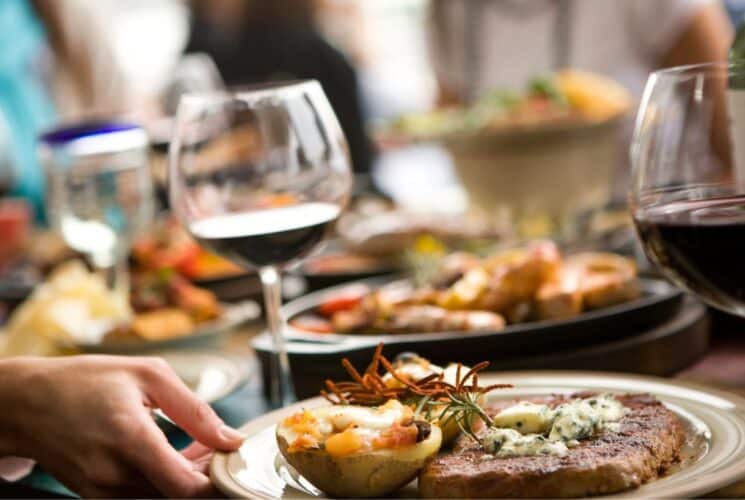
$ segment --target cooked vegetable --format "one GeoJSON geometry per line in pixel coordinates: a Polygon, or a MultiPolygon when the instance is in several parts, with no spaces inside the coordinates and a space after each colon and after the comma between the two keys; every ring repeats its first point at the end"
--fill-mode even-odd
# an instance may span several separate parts
{"type": "Polygon", "coordinates": [[[342,293],[334,295],[325,299],[319,307],[318,309],[321,314],[325,316],[330,316],[337,312],[351,309],[360,304],[362,300],[363,296],[362,294],[349,292],[351,293],[342,293]]]}
{"type": "Polygon", "coordinates": [[[423,421],[415,420],[413,410],[394,399],[379,407],[347,406],[334,406],[301,411],[287,418],[277,427],[276,436],[281,453],[294,468],[314,485],[331,495],[345,497],[377,497],[392,493],[411,481],[419,472],[427,460],[438,452],[441,444],[441,433],[439,428],[423,421]]]}

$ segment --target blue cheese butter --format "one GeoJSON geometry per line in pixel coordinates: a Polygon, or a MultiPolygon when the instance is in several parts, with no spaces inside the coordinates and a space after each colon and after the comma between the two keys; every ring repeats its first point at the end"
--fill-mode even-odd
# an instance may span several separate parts
{"type": "Polygon", "coordinates": [[[565,456],[570,448],[578,445],[580,440],[604,430],[617,432],[621,426],[617,423],[629,412],[612,394],[602,394],[588,398],[578,398],[563,404],[553,409],[545,405],[523,401],[501,411],[493,420],[495,427],[486,432],[481,439],[481,445],[487,452],[502,458],[521,456],[548,455],[565,456]]]}

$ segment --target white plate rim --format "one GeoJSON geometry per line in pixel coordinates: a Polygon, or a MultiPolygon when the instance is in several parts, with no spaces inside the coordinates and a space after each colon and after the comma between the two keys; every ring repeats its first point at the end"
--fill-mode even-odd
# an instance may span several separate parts
{"type": "MultiPolygon", "coordinates": [[[[638,383],[647,388],[656,387],[682,393],[689,391],[709,397],[709,404],[701,403],[717,412],[723,412],[738,419],[745,428],[745,399],[733,393],[694,382],[672,380],[652,376],[607,372],[585,371],[538,371],[491,372],[485,373],[479,378],[483,385],[496,381],[515,383],[516,388],[512,391],[519,390],[521,381],[544,378],[554,380],[550,385],[546,385],[544,392],[556,392],[548,387],[564,386],[573,390],[583,389],[585,385],[577,384],[577,380],[592,378],[604,380],[608,383],[638,383]],[[727,409],[718,406],[714,402],[728,405],[727,409]]],[[[668,497],[694,497],[713,492],[737,482],[745,477],[745,455],[736,457],[731,463],[724,462],[725,469],[697,479],[681,486],[673,486],[658,494],[668,497]]],[[[217,452],[210,463],[210,475],[215,485],[225,494],[234,498],[251,498],[252,493],[233,478],[228,468],[228,461],[232,453],[217,452]]],[[[317,397],[305,400],[261,416],[244,424],[240,429],[250,436],[276,423],[283,417],[300,409],[319,405],[325,402],[324,398],[317,397]]],[[[625,495],[637,496],[644,493],[635,488],[613,496],[618,497],[625,495]]],[[[650,392],[664,401],[664,397],[641,388],[638,392],[650,392]]],[[[540,388],[535,384],[534,389],[540,388]]]]}

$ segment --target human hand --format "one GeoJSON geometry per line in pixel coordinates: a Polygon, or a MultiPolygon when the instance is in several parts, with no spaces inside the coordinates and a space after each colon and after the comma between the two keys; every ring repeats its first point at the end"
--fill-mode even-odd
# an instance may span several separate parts
{"type": "Polygon", "coordinates": [[[74,356],[62,358],[16,358],[0,361],[0,398],[4,407],[0,419],[0,455],[14,455],[32,458],[67,487],[84,497],[148,497],[160,495],[171,497],[215,496],[206,473],[207,450],[213,448],[227,451],[237,449],[244,437],[237,431],[224,425],[208,404],[199,400],[163,359],[108,356],[74,356]],[[198,442],[180,453],[171,446],[151,416],[151,409],[158,407],[198,442]]]}

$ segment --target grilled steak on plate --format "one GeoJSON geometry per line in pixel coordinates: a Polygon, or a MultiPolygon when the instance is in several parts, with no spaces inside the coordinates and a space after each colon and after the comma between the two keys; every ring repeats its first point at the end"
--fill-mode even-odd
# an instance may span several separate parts
{"type": "MultiPolygon", "coordinates": [[[[646,394],[617,395],[618,400],[631,411],[621,420],[618,432],[606,430],[582,441],[565,456],[524,456],[508,458],[498,458],[485,452],[469,436],[461,436],[452,451],[434,458],[420,474],[419,483],[420,494],[424,497],[478,498],[495,498],[578,497],[614,493],[636,487],[662,474],[677,460],[686,436],[678,417],[654,397],[646,394]]],[[[576,397],[587,397],[587,394],[568,396],[559,396],[530,400],[555,407],[576,397]]],[[[514,400],[490,408],[490,414],[498,413],[499,409],[512,405],[514,400]]]]}

